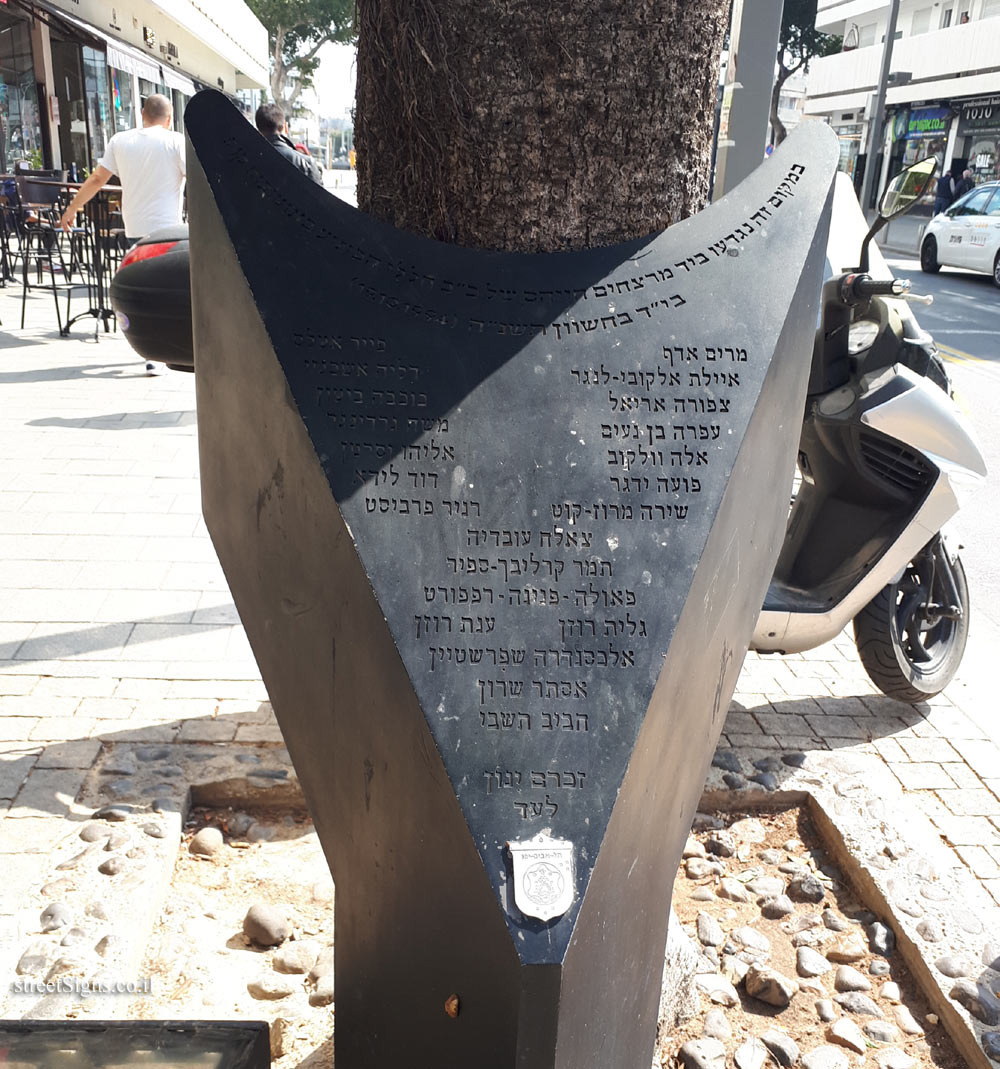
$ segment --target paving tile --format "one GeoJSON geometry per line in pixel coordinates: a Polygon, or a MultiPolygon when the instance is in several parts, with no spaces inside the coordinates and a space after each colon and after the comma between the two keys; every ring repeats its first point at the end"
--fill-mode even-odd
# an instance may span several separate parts
{"type": "Polygon", "coordinates": [[[160,585],[164,589],[222,592],[228,593],[228,586],[220,565],[208,563],[177,563],[168,566],[166,575],[160,585]]]}
{"type": "Polygon", "coordinates": [[[998,905],[1000,905],[1000,879],[994,879],[981,881],[983,885],[998,905]]]}
{"type": "Polygon", "coordinates": [[[889,763],[889,767],[907,790],[936,790],[942,788],[947,789],[952,787],[953,782],[941,765],[932,763],[905,763],[901,764],[889,763]]]}
{"type": "MultiPolygon", "coordinates": [[[[283,738],[276,724],[240,724],[236,730],[235,742],[284,742],[283,738]]],[[[760,740],[755,740],[754,745],[761,745],[760,740]]]]}
{"type": "Polygon", "coordinates": [[[139,513],[146,514],[168,514],[174,502],[176,494],[168,492],[157,491],[146,495],[132,495],[119,493],[103,494],[95,510],[98,514],[102,512],[124,515],[139,513]]]}
{"type": "MultiPolygon", "coordinates": [[[[12,817],[8,815],[0,825],[2,832],[0,839],[4,853],[0,854],[0,871],[4,871],[11,862],[11,854],[15,857],[24,854],[47,854],[52,850],[54,842],[65,830],[61,816],[52,815],[12,817]]],[[[0,903],[8,897],[3,893],[0,897],[0,903]]]]}
{"type": "Polygon", "coordinates": [[[94,729],[94,737],[107,742],[145,742],[166,743],[175,741],[179,726],[175,723],[166,725],[158,722],[145,723],[139,722],[133,718],[128,720],[97,720],[94,729]]]}
{"type": "Polygon", "coordinates": [[[37,763],[37,768],[66,768],[89,769],[101,751],[101,744],[99,740],[91,738],[69,741],[55,742],[46,746],[39,757],[37,763]]]}
{"type": "Polygon", "coordinates": [[[848,738],[864,740],[868,738],[870,733],[870,725],[862,724],[848,716],[812,715],[806,717],[810,732],[817,734],[821,737],[829,737],[848,738]]]}
{"type": "Polygon", "coordinates": [[[0,620],[6,621],[61,622],[88,622],[93,620],[97,611],[108,595],[102,591],[74,589],[49,589],[45,590],[20,590],[8,591],[0,596],[0,620]]]}
{"type": "MultiPolygon", "coordinates": [[[[217,717],[228,716],[240,723],[263,723],[276,722],[270,701],[250,703],[222,701],[218,706],[217,717]]],[[[734,731],[729,725],[728,717],[724,729],[729,735],[741,735],[741,731],[734,731]]],[[[748,714],[730,714],[730,717],[736,716],[741,718],[739,722],[742,723],[742,717],[748,714]]],[[[755,724],[756,729],[752,734],[756,735],[761,733],[759,726],[755,724]]]]}
{"type": "Polygon", "coordinates": [[[0,722],[9,717],[72,717],[80,701],[72,696],[32,695],[14,695],[0,696],[0,722]]]}
{"type": "Polygon", "coordinates": [[[763,734],[763,730],[755,718],[756,714],[745,713],[730,711],[727,716],[723,729],[729,734],[743,736],[747,735],[758,736],[763,734]]]}
{"type": "Polygon", "coordinates": [[[180,742],[201,742],[232,741],[235,737],[238,724],[234,721],[223,721],[207,719],[193,719],[184,722],[177,737],[180,742]]]}
{"type": "Polygon", "coordinates": [[[41,622],[35,626],[17,651],[16,659],[27,661],[74,658],[85,659],[107,659],[111,656],[120,657],[134,624],[109,623],[96,626],[75,627],[41,622]]]}
{"type": "Polygon", "coordinates": [[[190,623],[195,610],[196,599],[191,592],[154,589],[136,589],[120,590],[116,589],[106,593],[101,591],[103,596],[91,619],[96,621],[149,622],[184,624],[190,623]]]}
{"type": "Polygon", "coordinates": [[[121,655],[126,660],[131,658],[199,661],[220,659],[225,656],[231,628],[188,624],[167,624],[139,622],[135,624],[121,655]]]}
{"type": "Polygon", "coordinates": [[[873,744],[881,757],[887,762],[892,762],[897,763],[909,760],[908,756],[898,741],[893,738],[882,735],[876,735],[873,739],[873,744]]]}
{"type": "Polygon", "coordinates": [[[934,762],[941,763],[958,761],[962,760],[961,756],[950,744],[945,738],[936,738],[925,739],[917,738],[901,738],[900,743],[901,748],[905,751],[908,760],[915,762],[934,762]]]}
{"type": "Polygon", "coordinates": [[[152,678],[148,679],[136,678],[122,678],[115,683],[114,698],[142,701],[149,699],[166,697],[171,693],[174,683],[170,679],[162,678],[152,678]]]}
{"type": "Polygon", "coordinates": [[[47,676],[40,679],[31,692],[34,697],[76,697],[80,699],[92,697],[101,697],[110,696],[114,689],[116,683],[115,679],[84,676],[47,676]]]}
{"type": "Polygon", "coordinates": [[[777,736],[793,735],[797,736],[810,735],[815,733],[805,717],[794,715],[787,715],[780,713],[758,712],[753,715],[765,733],[777,736]]]}
{"type": "MultiPolygon", "coordinates": [[[[36,763],[41,747],[33,750],[23,749],[8,753],[0,753],[0,798],[11,800],[16,796],[27,776],[36,763]]],[[[4,838],[0,833],[0,843],[4,838]]]]}
{"type": "Polygon", "coordinates": [[[240,625],[241,621],[235,605],[230,600],[220,599],[219,594],[203,594],[199,599],[199,603],[191,622],[202,624],[227,624],[240,625]]]}
{"type": "Polygon", "coordinates": [[[29,733],[29,741],[54,742],[90,738],[96,719],[78,716],[68,718],[50,717],[40,718],[35,726],[29,733]]]}
{"type": "Polygon", "coordinates": [[[105,562],[81,562],[75,583],[78,587],[105,591],[142,590],[160,589],[170,568],[169,564],[154,562],[136,562],[125,561],[112,564],[105,562]]]}
{"type": "Polygon", "coordinates": [[[985,816],[996,815],[1000,810],[1000,801],[990,790],[984,789],[974,790],[973,789],[940,789],[936,792],[938,796],[951,813],[957,816],[985,816]]]}
{"type": "Polygon", "coordinates": [[[81,572],[81,563],[74,561],[40,561],[32,559],[0,559],[0,589],[25,589],[67,588],[76,585],[75,581],[81,572]]]}
{"type": "Polygon", "coordinates": [[[212,698],[224,704],[227,712],[233,712],[239,709],[256,709],[260,703],[267,701],[267,693],[262,683],[248,680],[227,680],[208,679],[204,680],[170,680],[168,696],[174,698],[212,698]]]}
{"type": "Polygon", "coordinates": [[[5,831],[11,821],[33,817],[56,816],[61,817],[65,816],[80,790],[87,773],[87,769],[41,769],[36,766],[29,774],[17,795],[5,819],[5,831]]]}
{"type": "Polygon", "coordinates": [[[984,778],[1000,778],[1000,748],[991,742],[973,741],[962,739],[952,739],[951,744],[965,762],[976,772],[984,778]]]}
{"type": "Polygon", "coordinates": [[[958,788],[977,789],[983,787],[983,782],[977,774],[966,764],[953,762],[941,765],[958,788]]]}
{"type": "Polygon", "coordinates": [[[1000,843],[1000,828],[993,825],[989,819],[979,816],[956,817],[947,812],[942,805],[943,814],[931,817],[935,824],[948,841],[957,846],[984,846],[989,847],[1000,843]]]}
{"type": "Polygon", "coordinates": [[[973,740],[984,739],[988,737],[985,731],[968,717],[956,709],[933,708],[928,716],[928,720],[940,734],[951,740],[973,740]]]}
{"type": "Polygon", "coordinates": [[[15,696],[26,695],[34,691],[41,680],[39,676],[31,675],[16,675],[5,672],[0,672],[0,696],[15,696]]]}
{"type": "Polygon", "coordinates": [[[970,870],[980,879],[1000,879],[1000,865],[983,846],[972,846],[956,846],[956,851],[970,870]]]}

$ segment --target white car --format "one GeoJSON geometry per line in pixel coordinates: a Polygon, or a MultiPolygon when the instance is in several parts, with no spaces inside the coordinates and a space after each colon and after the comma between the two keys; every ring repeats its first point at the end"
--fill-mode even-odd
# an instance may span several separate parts
{"type": "Polygon", "coordinates": [[[920,245],[920,262],[923,272],[936,273],[942,265],[970,269],[990,273],[996,284],[1000,287],[1000,182],[989,182],[976,187],[964,195],[945,211],[934,216],[925,228],[920,245]]]}

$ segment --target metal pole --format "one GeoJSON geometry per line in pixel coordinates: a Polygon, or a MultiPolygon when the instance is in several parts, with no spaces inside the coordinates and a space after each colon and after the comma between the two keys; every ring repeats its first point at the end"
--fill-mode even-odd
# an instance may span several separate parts
{"type": "Polygon", "coordinates": [[[901,0],[891,0],[881,67],[873,111],[869,119],[869,132],[866,161],[860,200],[862,210],[867,212],[875,177],[875,158],[883,143],[883,134],[885,102],[899,8],[901,0]]]}

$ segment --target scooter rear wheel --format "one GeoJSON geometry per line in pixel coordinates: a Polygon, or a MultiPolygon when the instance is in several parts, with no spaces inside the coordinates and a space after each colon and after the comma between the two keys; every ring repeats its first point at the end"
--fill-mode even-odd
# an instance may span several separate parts
{"type": "Polygon", "coordinates": [[[958,603],[954,605],[941,555],[947,552],[938,539],[911,561],[899,582],[885,587],[854,619],[855,640],[861,660],[870,678],[883,693],[904,702],[919,702],[935,696],[951,682],[962,660],[968,636],[969,606],[968,587],[961,561],[956,557],[950,563],[958,603]],[[942,607],[959,609],[958,614],[948,615],[940,611],[942,607]]]}

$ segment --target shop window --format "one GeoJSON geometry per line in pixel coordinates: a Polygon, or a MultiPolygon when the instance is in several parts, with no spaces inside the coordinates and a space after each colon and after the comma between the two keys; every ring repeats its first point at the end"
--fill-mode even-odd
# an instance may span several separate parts
{"type": "Polygon", "coordinates": [[[34,77],[29,28],[27,22],[5,12],[0,12],[0,116],[3,120],[0,166],[8,173],[16,161],[25,160],[33,167],[43,167],[40,113],[34,77]]]}
{"type": "Polygon", "coordinates": [[[90,160],[95,161],[103,157],[107,142],[114,131],[111,124],[109,80],[108,76],[109,72],[104,54],[89,47],[82,47],[82,63],[84,76],[85,96],[88,115],[90,135],[90,160]]]}
{"type": "Polygon", "coordinates": [[[132,129],[137,126],[132,77],[130,73],[109,66],[109,72],[112,106],[112,118],[115,133],[132,129]]]}

